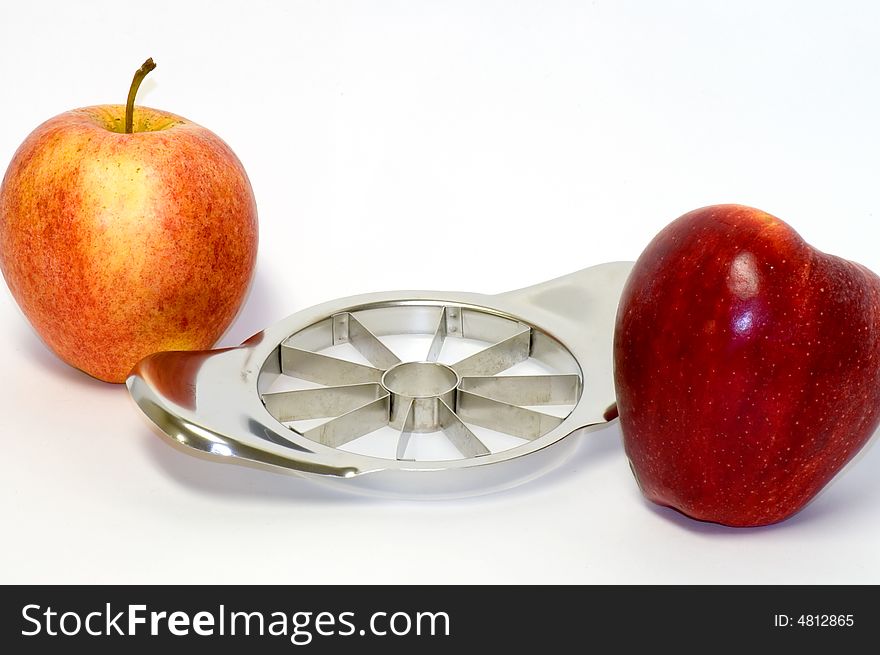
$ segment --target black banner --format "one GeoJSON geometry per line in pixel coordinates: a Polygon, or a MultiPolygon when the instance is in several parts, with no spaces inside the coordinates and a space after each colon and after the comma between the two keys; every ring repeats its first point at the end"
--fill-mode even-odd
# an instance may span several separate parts
{"type": "Polygon", "coordinates": [[[124,587],[120,586],[58,587],[2,587],[0,646],[7,652],[60,652],[64,649],[86,648],[89,653],[119,653],[159,647],[163,653],[188,652],[201,646],[217,647],[223,642],[258,653],[335,652],[345,648],[381,648],[388,652],[448,652],[449,648],[490,644],[495,648],[534,649],[552,653],[581,643],[585,648],[611,643],[626,647],[647,641],[676,648],[676,652],[705,652],[713,647],[792,647],[804,645],[843,648],[865,643],[865,638],[880,633],[880,606],[876,587],[397,587],[124,587]]]}

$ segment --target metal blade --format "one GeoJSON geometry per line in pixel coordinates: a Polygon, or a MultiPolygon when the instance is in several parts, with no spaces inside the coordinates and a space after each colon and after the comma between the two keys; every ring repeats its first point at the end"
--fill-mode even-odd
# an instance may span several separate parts
{"type": "Polygon", "coordinates": [[[480,440],[462,421],[446,403],[440,400],[438,408],[441,428],[450,441],[464,457],[475,457],[490,454],[490,450],[480,440]]]}
{"type": "Polygon", "coordinates": [[[396,455],[396,460],[404,460],[407,447],[408,447],[414,428],[415,409],[413,401],[410,401],[403,424],[403,428],[399,437],[397,446],[396,455]]]}
{"type": "Polygon", "coordinates": [[[381,379],[383,370],[316,353],[291,346],[282,343],[280,348],[282,372],[286,375],[321,384],[336,386],[365,383],[378,383],[381,379]]]}
{"type": "Polygon", "coordinates": [[[333,316],[333,344],[350,343],[374,366],[381,369],[387,369],[400,363],[400,359],[370,330],[365,326],[351,313],[345,312],[333,316]]]}
{"type": "Polygon", "coordinates": [[[522,329],[514,335],[488,347],[450,366],[461,376],[490,376],[505,370],[529,358],[531,339],[531,330],[528,326],[522,325],[522,329]]]}
{"type": "Polygon", "coordinates": [[[388,394],[379,384],[364,384],[337,386],[313,389],[265,393],[262,397],[268,411],[279,421],[297,421],[340,416],[388,394]]]}
{"type": "Polygon", "coordinates": [[[459,390],[458,395],[457,413],[462,420],[503,433],[529,440],[537,439],[562,423],[563,419],[495,400],[467,391],[459,390]]]}
{"type": "Polygon", "coordinates": [[[338,447],[384,426],[388,424],[389,416],[389,396],[386,395],[369,403],[309,430],[302,432],[305,437],[330,447],[338,447]]]}
{"type": "Polygon", "coordinates": [[[573,404],[578,401],[581,385],[579,375],[537,375],[535,376],[506,376],[462,377],[459,388],[495,400],[515,405],[524,405],[528,406],[547,405],[573,404]]]}
{"type": "Polygon", "coordinates": [[[425,361],[432,362],[436,362],[442,349],[447,333],[447,320],[446,309],[444,306],[440,313],[439,319],[430,348],[425,361]]]}

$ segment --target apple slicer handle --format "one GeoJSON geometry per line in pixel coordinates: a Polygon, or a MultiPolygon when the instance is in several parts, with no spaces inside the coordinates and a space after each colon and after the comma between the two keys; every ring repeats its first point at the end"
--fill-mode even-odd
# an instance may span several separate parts
{"type": "Polygon", "coordinates": [[[141,360],[131,372],[126,382],[131,396],[141,410],[167,440],[178,447],[184,447],[209,458],[224,460],[234,459],[257,466],[299,473],[339,477],[349,477],[360,472],[323,454],[319,455],[290,440],[272,425],[256,390],[256,373],[249,367],[251,348],[243,347],[204,351],[180,351],[156,353],[141,360]]]}
{"type": "Polygon", "coordinates": [[[619,297],[635,262],[619,261],[592,266],[564,276],[535,285],[504,293],[499,295],[505,298],[510,298],[571,322],[584,324],[588,322],[598,321],[604,327],[611,325],[612,331],[619,297]]]}
{"type": "Polygon", "coordinates": [[[543,283],[502,294],[497,297],[521,307],[540,322],[558,327],[555,335],[573,352],[583,375],[584,391],[577,410],[584,426],[605,424],[617,418],[616,397],[613,379],[613,339],[619,300],[634,263],[622,261],[596,265],[543,283]]]}

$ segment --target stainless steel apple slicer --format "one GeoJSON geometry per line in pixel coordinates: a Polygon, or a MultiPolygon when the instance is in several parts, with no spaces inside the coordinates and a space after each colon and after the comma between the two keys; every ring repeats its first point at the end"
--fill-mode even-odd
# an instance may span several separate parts
{"type": "Polygon", "coordinates": [[[167,352],[150,355],[137,365],[126,382],[134,401],[169,441],[206,457],[298,474],[353,490],[395,497],[456,497],[506,488],[537,476],[563,461],[578,443],[577,436],[606,424],[604,416],[615,400],[612,375],[612,340],[618,300],[632,263],[620,262],[599,265],[538,285],[498,295],[450,292],[387,292],[348,297],[300,311],[250,338],[239,347],[201,352],[167,352]]]}

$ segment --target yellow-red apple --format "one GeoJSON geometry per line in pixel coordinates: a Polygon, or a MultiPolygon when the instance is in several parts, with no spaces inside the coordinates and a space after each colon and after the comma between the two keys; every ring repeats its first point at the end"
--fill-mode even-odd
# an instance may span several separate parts
{"type": "Polygon", "coordinates": [[[133,364],[155,351],[210,348],[228,327],[244,300],[254,269],[258,237],[256,205],[249,180],[238,158],[220,138],[206,128],[168,112],[132,105],[141,78],[153,67],[150,60],[134,79],[128,105],[95,106],[72,110],[48,120],[33,131],[15,153],[0,188],[0,268],[17,303],[46,344],[66,362],[101,380],[122,383],[133,364]],[[133,124],[126,134],[126,117],[133,124]]]}

